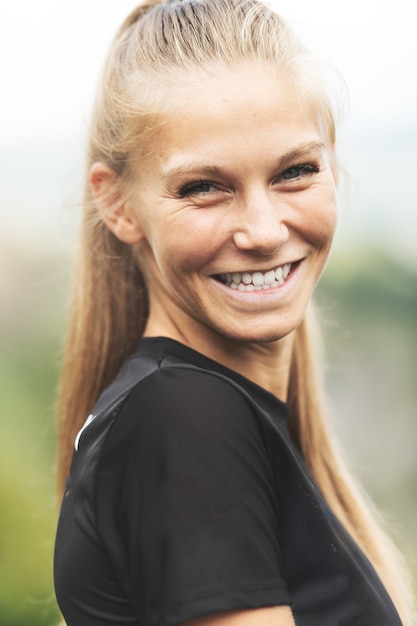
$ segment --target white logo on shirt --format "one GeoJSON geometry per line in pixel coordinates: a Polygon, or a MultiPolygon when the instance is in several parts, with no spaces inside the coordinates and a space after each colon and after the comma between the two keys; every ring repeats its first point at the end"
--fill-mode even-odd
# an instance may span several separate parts
{"type": "Polygon", "coordinates": [[[78,451],[80,438],[83,432],[88,426],[95,418],[96,417],[94,414],[90,414],[86,420],[84,424],[78,433],[75,439],[74,446],[76,451],[78,451]]]}

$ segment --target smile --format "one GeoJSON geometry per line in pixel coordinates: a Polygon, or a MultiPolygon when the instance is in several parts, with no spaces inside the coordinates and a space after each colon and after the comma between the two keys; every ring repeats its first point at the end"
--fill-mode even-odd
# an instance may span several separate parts
{"type": "Polygon", "coordinates": [[[222,274],[217,277],[223,284],[233,289],[241,291],[249,292],[265,290],[281,286],[285,281],[290,273],[293,264],[286,264],[270,270],[263,273],[258,271],[253,273],[245,272],[239,272],[222,274]]]}

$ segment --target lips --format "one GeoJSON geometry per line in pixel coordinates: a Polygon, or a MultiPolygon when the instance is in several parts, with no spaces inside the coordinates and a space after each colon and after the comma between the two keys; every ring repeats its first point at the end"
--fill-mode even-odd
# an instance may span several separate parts
{"type": "Polygon", "coordinates": [[[264,272],[238,272],[222,274],[216,277],[220,282],[233,289],[247,292],[265,290],[280,286],[284,283],[291,271],[293,264],[285,264],[264,272]]]}

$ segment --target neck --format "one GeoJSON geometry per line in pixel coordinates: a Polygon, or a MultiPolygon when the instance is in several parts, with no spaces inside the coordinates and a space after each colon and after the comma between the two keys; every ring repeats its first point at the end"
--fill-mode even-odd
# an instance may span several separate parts
{"type": "Polygon", "coordinates": [[[287,402],[290,369],[293,346],[293,334],[276,341],[264,343],[237,344],[230,341],[226,351],[223,346],[210,346],[209,350],[204,350],[204,346],[196,349],[247,378],[271,393],[284,402],[287,402]]]}
{"type": "Polygon", "coordinates": [[[275,341],[260,343],[238,343],[220,335],[208,327],[202,332],[201,326],[198,330],[189,327],[185,329],[170,325],[168,329],[166,324],[160,325],[150,319],[145,330],[144,336],[164,336],[178,341],[240,374],[268,391],[284,402],[287,400],[290,369],[294,338],[294,333],[275,341]]]}

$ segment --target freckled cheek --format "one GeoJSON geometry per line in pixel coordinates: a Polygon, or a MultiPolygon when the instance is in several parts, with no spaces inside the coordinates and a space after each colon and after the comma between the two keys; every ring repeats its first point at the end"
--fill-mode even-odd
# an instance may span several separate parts
{"type": "Polygon", "coordinates": [[[336,228],[337,220],[337,213],[335,207],[334,210],[325,213],[321,222],[321,226],[320,233],[323,239],[332,239],[336,228]]]}
{"type": "Polygon", "coordinates": [[[158,264],[165,275],[169,276],[175,280],[183,276],[184,277],[202,269],[211,260],[213,251],[208,242],[207,237],[197,237],[192,233],[183,233],[177,232],[174,236],[164,241],[163,245],[159,247],[158,264]]]}
{"type": "Polygon", "coordinates": [[[330,205],[325,203],[312,206],[305,215],[304,228],[304,233],[309,240],[319,246],[329,245],[331,243],[335,230],[337,222],[337,210],[336,205],[334,202],[330,205]]]}

